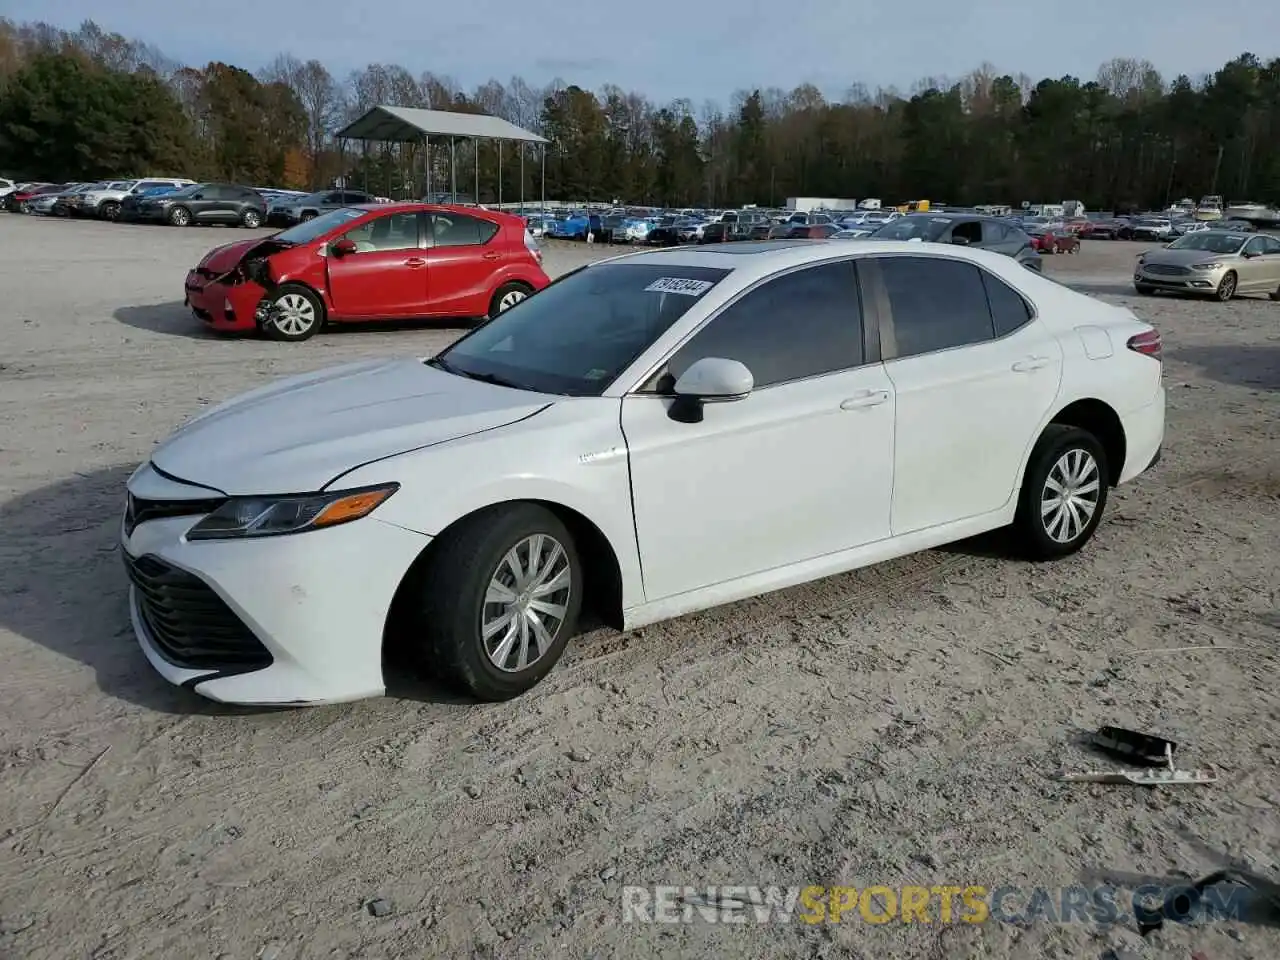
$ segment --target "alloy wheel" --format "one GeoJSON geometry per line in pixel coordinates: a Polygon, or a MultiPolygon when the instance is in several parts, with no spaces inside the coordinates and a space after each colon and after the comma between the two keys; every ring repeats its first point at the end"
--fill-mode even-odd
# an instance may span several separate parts
{"type": "Polygon", "coordinates": [[[523,290],[513,289],[505,294],[499,301],[499,312],[502,312],[517,304],[528,296],[523,290]]]}
{"type": "Polygon", "coordinates": [[[1229,301],[1233,296],[1235,292],[1237,284],[1236,278],[1234,274],[1228,273],[1221,282],[1217,295],[1219,300],[1224,301],[1229,301]]]}
{"type": "Polygon", "coordinates": [[[1046,535],[1059,544],[1071,543],[1086,531],[1098,507],[1101,487],[1101,478],[1098,463],[1089,451],[1074,446],[1062,454],[1048,473],[1041,495],[1041,519],[1046,535]]]}
{"type": "Polygon", "coordinates": [[[252,229],[259,227],[261,224],[261,219],[257,212],[250,210],[245,213],[243,220],[245,227],[252,229]]]}
{"type": "Polygon", "coordinates": [[[568,555],[560,542],[548,534],[534,534],[521,540],[504,555],[489,581],[481,608],[480,633],[485,652],[491,663],[501,671],[510,673],[524,671],[543,657],[552,647],[564,623],[570,600],[572,577],[568,555]]]}
{"type": "Polygon", "coordinates": [[[296,293],[289,293],[282,296],[273,304],[270,314],[270,321],[280,332],[290,336],[297,336],[305,333],[313,327],[316,322],[316,312],[313,304],[303,295],[296,293]]]}

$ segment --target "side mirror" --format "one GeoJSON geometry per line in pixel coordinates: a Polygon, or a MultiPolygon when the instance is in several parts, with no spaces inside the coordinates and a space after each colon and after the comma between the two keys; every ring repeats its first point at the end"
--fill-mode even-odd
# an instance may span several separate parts
{"type": "Polygon", "coordinates": [[[958,245],[966,245],[970,244],[970,240],[968,238],[961,236],[953,236],[951,243],[958,245]]]}
{"type": "Polygon", "coordinates": [[[348,238],[340,238],[331,245],[330,249],[331,253],[338,257],[341,257],[353,254],[357,252],[357,247],[356,243],[348,238]]]}
{"type": "Polygon", "coordinates": [[[684,372],[674,385],[675,400],[670,407],[669,414],[677,422],[694,423],[701,422],[703,418],[703,404],[711,402],[729,402],[743,399],[749,395],[754,387],[754,379],[749,369],[739,361],[716,357],[707,357],[697,361],[684,372]]]}
{"type": "Polygon", "coordinates": [[[202,193],[197,193],[190,198],[193,200],[201,200],[206,199],[202,193]]]}
{"type": "Polygon", "coordinates": [[[1252,259],[1258,257],[1260,254],[1256,251],[1249,251],[1247,250],[1242,252],[1242,256],[1247,259],[1252,259]]]}

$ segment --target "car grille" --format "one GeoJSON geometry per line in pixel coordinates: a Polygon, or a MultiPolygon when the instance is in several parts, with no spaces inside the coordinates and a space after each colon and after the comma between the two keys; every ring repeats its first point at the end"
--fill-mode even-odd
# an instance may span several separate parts
{"type": "Polygon", "coordinates": [[[150,554],[135,558],[125,552],[124,559],[129,578],[135,588],[139,611],[155,648],[165,660],[180,668],[245,671],[265,668],[273,662],[272,656],[250,629],[203,580],[150,554]]]}
{"type": "Polygon", "coordinates": [[[189,500],[154,500],[138,498],[129,493],[127,499],[124,526],[126,535],[131,534],[139,524],[154,520],[177,517],[203,515],[213,512],[225,502],[225,498],[189,500]]]}
{"type": "Polygon", "coordinates": [[[1162,264],[1148,264],[1144,266],[1144,271],[1149,274],[1153,274],[1177,276],[1187,275],[1190,271],[1186,268],[1181,266],[1162,264]]]}

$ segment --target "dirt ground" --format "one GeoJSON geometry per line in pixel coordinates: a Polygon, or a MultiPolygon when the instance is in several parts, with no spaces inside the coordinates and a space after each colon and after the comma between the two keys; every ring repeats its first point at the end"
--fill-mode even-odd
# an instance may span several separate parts
{"type": "MultiPolygon", "coordinates": [[[[327,333],[301,345],[208,336],[180,305],[184,270],[231,233],[4,217],[0,234],[0,958],[179,958],[606,957],[1137,957],[1280,957],[1280,929],[1241,923],[1168,928],[1141,942],[1130,924],[1103,929],[1080,923],[738,925],[622,923],[623,884],[1073,886],[1114,870],[1132,879],[1208,873],[1216,850],[1280,875],[1280,716],[1275,649],[1280,637],[1280,304],[1257,298],[1223,304],[1128,296],[1134,243],[1087,243],[1081,256],[1051,258],[1049,271],[1156,323],[1165,336],[1169,410],[1165,459],[1154,472],[1115,493],[1093,545],[1065,562],[1035,566],[1002,558],[997,539],[954,546],[621,635],[604,630],[580,637],[544,684],[511,704],[476,706],[414,683],[384,699],[324,708],[260,711],[220,707],[167,684],[150,670],[131,636],[116,539],[125,477],[183,418],[271,378],[367,356],[436,350],[458,331],[424,328],[327,333]],[[1109,723],[1162,733],[1179,742],[1182,765],[1218,764],[1220,784],[1159,791],[1052,783],[1047,772],[1095,763],[1072,742],[1077,730],[1109,723]]],[[[606,251],[561,245],[547,252],[553,273],[606,251]]]]}

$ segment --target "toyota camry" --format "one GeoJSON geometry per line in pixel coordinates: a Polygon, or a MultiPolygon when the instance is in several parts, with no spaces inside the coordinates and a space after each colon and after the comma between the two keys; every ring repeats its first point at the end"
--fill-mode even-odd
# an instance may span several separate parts
{"type": "Polygon", "coordinates": [[[1007,527],[1024,555],[1045,560],[1071,554],[1091,540],[1112,487],[1133,480],[1158,460],[1165,426],[1160,334],[1129,311],[1076,293],[996,253],[948,244],[790,240],[638,253],[583,267],[493,317],[436,356],[362,362],[283,380],[210,409],[178,430],[130,477],[122,533],[135,633],[148,660],[165,678],[219,701],[267,704],[335,702],[382,693],[384,646],[407,650],[424,670],[481,699],[502,701],[530,689],[553,668],[586,608],[624,630],[1007,527]]]}

